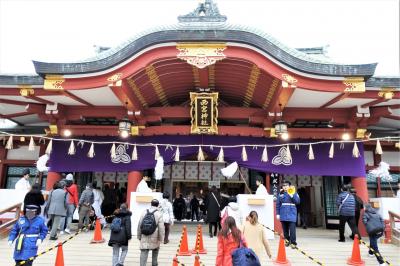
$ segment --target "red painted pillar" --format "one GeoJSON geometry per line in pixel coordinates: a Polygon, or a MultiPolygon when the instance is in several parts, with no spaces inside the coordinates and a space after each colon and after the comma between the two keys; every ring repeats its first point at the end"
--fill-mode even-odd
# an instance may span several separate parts
{"type": "Polygon", "coordinates": [[[49,191],[53,189],[53,185],[58,181],[61,180],[61,175],[57,172],[48,172],[47,177],[46,186],[46,190],[49,191]]]}
{"type": "Polygon", "coordinates": [[[127,192],[127,201],[128,207],[130,204],[130,200],[131,192],[135,192],[138,185],[141,180],[143,175],[141,171],[132,171],[128,173],[127,192]]]}
{"type": "Polygon", "coordinates": [[[4,163],[6,159],[7,151],[4,147],[0,147],[0,188],[5,188],[6,184],[6,168],[5,163],[4,163]]]}
{"type": "MultiPolygon", "coordinates": [[[[362,199],[364,203],[368,203],[369,201],[368,191],[367,186],[367,181],[366,177],[352,177],[351,182],[352,185],[356,190],[357,195],[362,199]]],[[[364,211],[362,210],[360,214],[360,219],[358,227],[360,232],[361,236],[367,236],[367,235],[364,224],[362,222],[362,218],[364,211]]]]}
{"type": "Polygon", "coordinates": [[[269,194],[270,192],[270,174],[267,173],[265,179],[265,186],[269,194]]]}

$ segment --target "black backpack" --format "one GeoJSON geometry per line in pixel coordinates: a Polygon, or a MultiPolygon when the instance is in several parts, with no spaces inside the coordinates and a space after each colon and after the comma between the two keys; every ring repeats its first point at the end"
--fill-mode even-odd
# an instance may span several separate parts
{"type": "Polygon", "coordinates": [[[112,232],[117,233],[119,233],[121,231],[122,227],[122,219],[119,217],[115,217],[112,221],[110,228],[112,232]]]}
{"type": "Polygon", "coordinates": [[[157,210],[155,210],[152,212],[149,211],[149,209],[147,209],[147,212],[144,217],[141,223],[140,228],[142,234],[147,236],[153,234],[157,228],[157,225],[154,214],[157,210]]]}

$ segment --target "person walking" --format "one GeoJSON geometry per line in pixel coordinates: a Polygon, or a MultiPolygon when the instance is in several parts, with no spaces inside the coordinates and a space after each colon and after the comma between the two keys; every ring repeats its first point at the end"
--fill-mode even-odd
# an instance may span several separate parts
{"type": "Polygon", "coordinates": [[[369,204],[365,204],[364,209],[365,211],[363,215],[362,220],[366,228],[370,241],[370,247],[373,249],[375,253],[373,253],[370,249],[369,252],[369,256],[373,256],[375,255],[379,265],[385,265],[385,263],[379,251],[378,244],[378,239],[383,235],[385,226],[382,218],[373,207],[369,204]]]}
{"type": "MultiPolygon", "coordinates": [[[[356,194],[356,189],[351,187],[350,192],[353,196],[355,200],[355,226],[359,232],[358,227],[360,220],[360,216],[361,210],[362,210],[364,206],[362,205],[364,204],[361,198],[356,194]]],[[[354,239],[354,234],[353,234],[349,237],[352,239],[354,239]]]]}
{"type": "Polygon", "coordinates": [[[73,217],[75,210],[78,206],[78,188],[76,184],[74,184],[74,179],[72,174],[67,174],[66,179],[65,178],[66,182],[65,190],[67,193],[67,212],[66,219],[62,219],[60,224],[61,230],[60,234],[66,233],[69,234],[71,233],[70,228],[70,224],[72,223],[73,217]]]}
{"type": "Polygon", "coordinates": [[[283,181],[282,186],[280,193],[277,198],[276,209],[277,219],[281,221],[284,236],[287,241],[285,241],[285,245],[289,247],[290,243],[292,248],[297,245],[296,238],[297,207],[296,209],[296,205],[300,204],[300,199],[297,193],[293,193],[289,194],[288,191],[291,184],[289,181],[283,181]]]}
{"type": "Polygon", "coordinates": [[[11,246],[15,240],[15,248],[13,257],[17,265],[29,266],[33,265],[33,260],[28,260],[28,259],[37,255],[38,248],[41,244],[47,235],[48,229],[45,224],[43,217],[37,215],[39,209],[37,205],[26,205],[25,212],[24,216],[20,217],[11,230],[9,235],[8,242],[9,246],[11,246]]]}
{"type": "Polygon", "coordinates": [[[128,250],[128,241],[132,238],[131,225],[131,217],[132,213],[128,210],[127,205],[124,203],[120,205],[120,209],[117,209],[114,213],[115,217],[112,223],[111,228],[110,238],[108,244],[109,246],[113,247],[113,251],[112,266],[123,266],[128,250]]]}
{"type": "Polygon", "coordinates": [[[83,227],[83,221],[85,226],[85,231],[89,230],[88,229],[87,227],[89,223],[89,217],[91,209],[91,206],[94,202],[94,195],[92,189],[92,184],[88,183],[86,186],[85,190],[83,191],[78,204],[79,204],[79,218],[78,229],[82,229],[83,227]]]}
{"type": "Polygon", "coordinates": [[[35,183],[32,187],[31,189],[25,196],[23,203],[24,206],[23,211],[24,215],[26,212],[26,206],[30,205],[34,205],[37,206],[38,210],[37,214],[40,215],[41,213],[41,206],[44,205],[45,201],[42,192],[41,192],[39,184],[35,183]]]}
{"type": "MultiPolygon", "coordinates": [[[[231,197],[230,196],[228,205],[221,211],[221,215],[222,217],[226,217],[230,216],[234,218],[235,220],[236,226],[240,228],[242,226],[243,222],[243,216],[241,211],[240,210],[239,206],[236,202],[236,197],[231,197]]],[[[225,222],[221,220],[221,224],[225,222]]]]}
{"type": "Polygon", "coordinates": [[[357,234],[359,235],[355,220],[355,199],[353,195],[349,191],[349,185],[344,185],[341,189],[342,192],[338,195],[336,200],[336,204],[338,208],[339,216],[339,242],[345,242],[345,238],[344,234],[346,221],[348,223],[353,235],[357,234]]]}
{"type": "Polygon", "coordinates": [[[190,202],[191,215],[191,219],[192,223],[194,219],[194,216],[196,220],[199,221],[199,202],[195,195],[193,195],[193,197],[190,202]]]}
{"type": "Polygon", "coordinates": [[[50,240],[56,240],[58,239],[57,235],[57,231],[60,225],[61,219],[65,218],[67,214],[67,192],[64,190],[65,184],[64,182],[57,182],[56,187],[50,194],[48,204],[49,205],[47,213],[52,221],[52,224],[50,234],[50,240]]]}
{"type": "Polygon", "coordinates": [[[220,216],[220,198],[217,192],[216,186],[212,186],[211,190],[210,191],[207,196],[205,206],[206,204],[207,214],[207,221],[209,224],[209,234],[210,238],[217,235],[217,226],[219,222],[220,216]],[[212,232],[212,228],[214,225],[214,233],[212,232]]]}
{"type": "Polygon", "coordinates": [[[104,195],[102,191],[101,191],[99,187],[97,187],[97,183],[95,182],[93,182],[93,189],[94,201],[92,205],[93,208],[95,213],[96,217],[100,219],[100,223],[104,226],[106,225],[106,219],[105,221],[103,214],[102,216],[101,206],[104,199],[104,195]]]}
{"type": "Polygon", "coordinates": [[[232,251],[238,248],[241,241],[243,246],[248,247],[245,239],[242,235],[241,231],[237,228],[234,217],[228,216],[225,220],[221,230],[218,235],[217,251],[216,264],[214,265],[221,266],[232,266],[232,251]]]}
{"type": "Polygon", "coordinates": [[[264,256],[264,250],[271,260],[272,256],[270,246],[266,234],[265,229],[258,221],[258,215],[256,211],[251,211],[244,224],[242,228],[242,232],[248,244],[248,247],[252,249],[260,260],[261,261],[264,256]]]}
{"type": "Polygon", "coordinates": [[[29,168],[25,168],[22,173],[22,177],[19,179],[15,185],[15,189],[18,190],[24,190],[29,191],[31,189],[31,185],[29,181],[30,171],[30,169],[29,168]]]}
{"type": "Polygon", "coordinates": [[[164,231],[164,224],[163,217],[160,211],[158,210],[159,202],[156,198],[151,201],[151,207],[142,213],[138,224],[137,233],[137,237],[140,242],[139,247],[141,251],[140,256],[140,266],[146,266],[149,251],[152,250],[152,266],[158,266],[158,255],[161,241],[163,240],[165,232],[164,231]]]}
{"type": "Polygon", "coordinates": [[[169,200],[170,195],[167,191],[163,193],[163,198],[160,203],[160,209],[162,213],[163,220],[165,229],[164,241],[164,245],[165,244],[169,243],[169,238],[170,228],[174,223],[174,216],[171,202],[169,200]]]}

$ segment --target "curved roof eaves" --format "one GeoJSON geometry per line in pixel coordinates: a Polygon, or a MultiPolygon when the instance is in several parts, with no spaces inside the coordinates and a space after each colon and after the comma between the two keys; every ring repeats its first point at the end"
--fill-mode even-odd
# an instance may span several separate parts
{"type": "Polygon", "coordinates": [[[12,75],[6,74],[8,75],[0,75],[0,86],[19,85],[43,85],[44,81],[42,77],[35,75],[12,75]]]}
{"type": "Polygon", "coordinates": [[[377,77],[372,77],[367,80],[366,83],[366,87],[370,87],[389,88],[395,88],[400,89],[400,77],[381,77],[375,76],[377,77]]]}
{"type": "Polygon", "coordinates": [[[364,76],[368,77],[373,75],[377,64],[346,65],[335,63],[331,61],[317,59],[297,50],[288,47],[269,35],[261,31],[249,27],[234,25],[223,23],[181,23],[174,25],[155,28],[145,31],[137,35],[118,46],[103,52],[96,56],[79,62],[63,63],[50,63],[33,61],[36,71],[39,75],[52,74],[74,74],[91,73],[105,70],[119,64],[147,47],[162,43],[171,42],[199,41],[232,42],[241,43],[256,47],[282,63],[302,72],[319,75],[330,76],[364,76]]]}

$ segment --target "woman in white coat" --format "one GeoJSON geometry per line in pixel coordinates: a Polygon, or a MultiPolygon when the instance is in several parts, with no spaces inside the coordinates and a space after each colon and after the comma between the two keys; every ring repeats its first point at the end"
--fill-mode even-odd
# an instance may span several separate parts
{"type": "Polygon", "coordinates": [[[92,204],[96,217],[100,219],[100,223],[105,226],[106,222],[103,215],[102,216],[101,207],[102,203],[104,199],[104,195],[102,191],[98,188],[96,183],[93,183],[93,187],[94,187],[93,191],[94,197],[94,203],[92,204]]]}
{"type": "Polygon", "coordinates": [[[165,244],[166,244],[170,241],[168,239],[170,230],[170,226],[174,224],[174,218],[172,205],[170,201],[169,200],[170,195],[168,192],[164,192],[163,194],[163,198],[160,203],[160,208],[162,215],[164,223],[165,230],[164,243],[165,244]]]}

